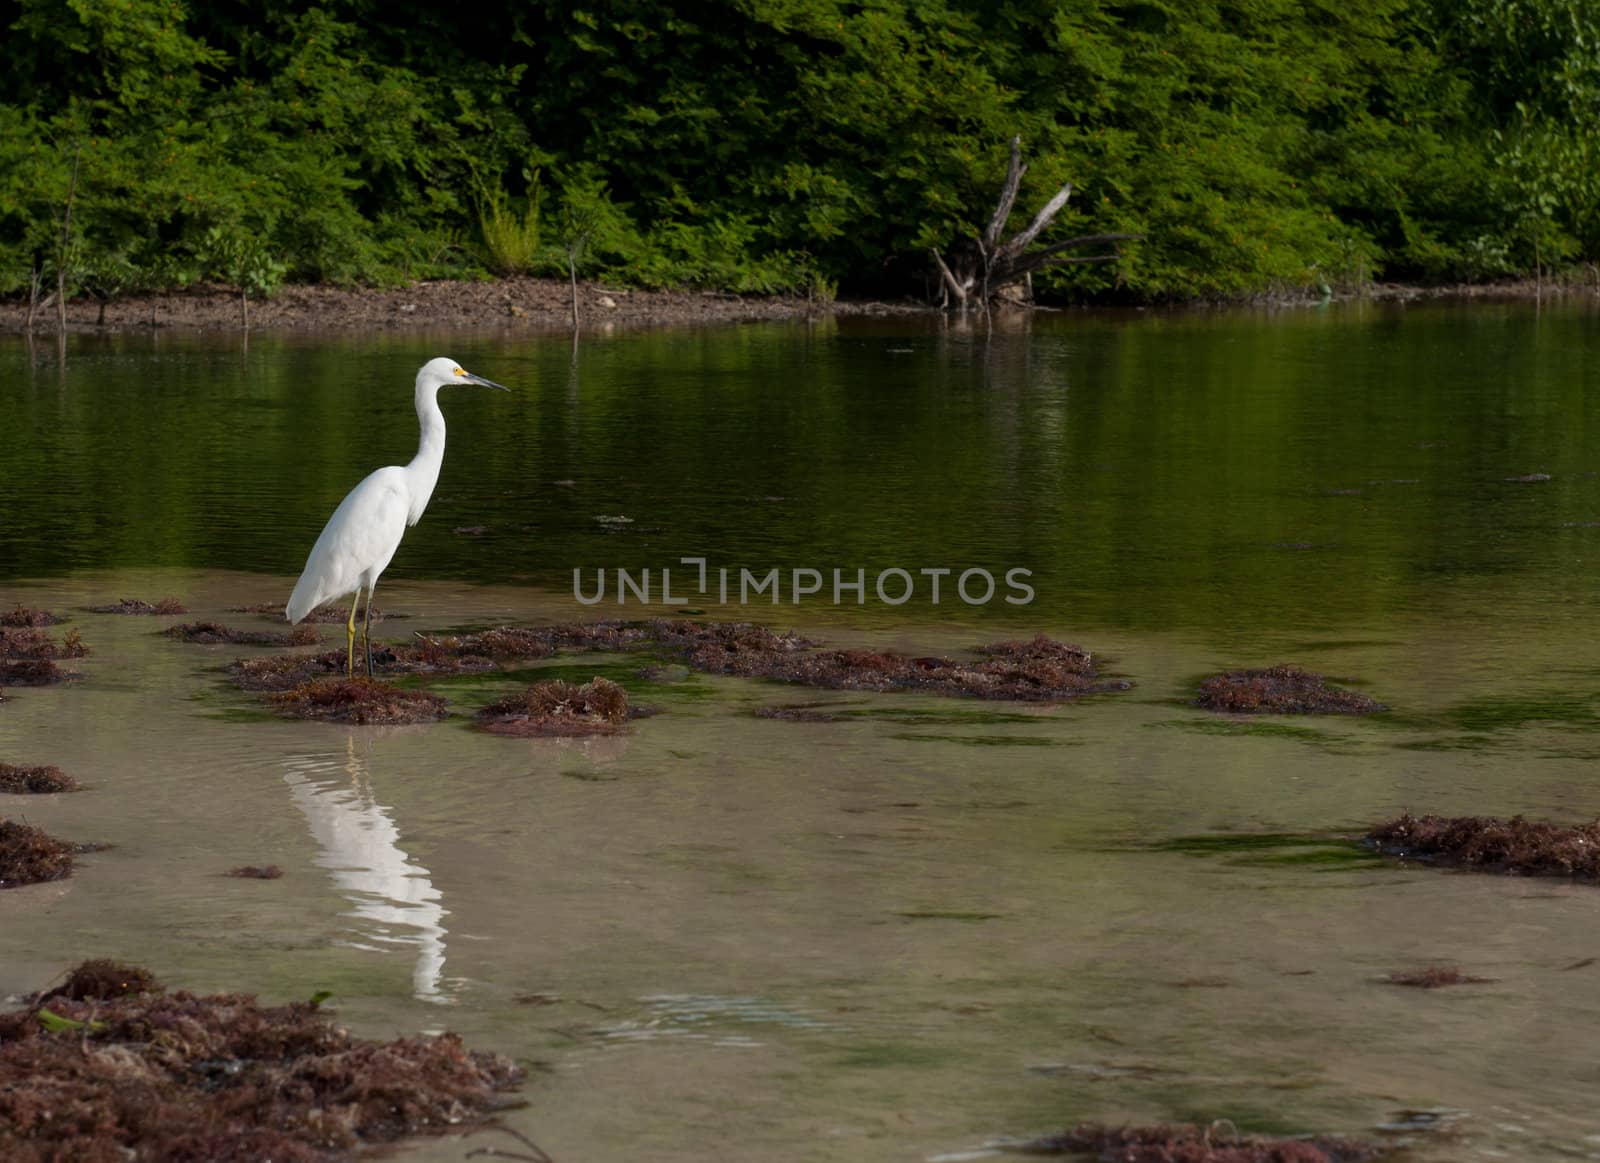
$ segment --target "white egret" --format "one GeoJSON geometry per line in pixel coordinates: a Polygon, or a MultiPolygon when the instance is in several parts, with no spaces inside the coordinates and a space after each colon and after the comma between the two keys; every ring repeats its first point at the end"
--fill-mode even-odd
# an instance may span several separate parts
{"type": "Polygon", "coordinates": [[[347,675],[354,677],[355,618],[363,590],[367,596],[363,630],[367,675],[372,676],[370,621],[372,594],[378,579],[395,554],[406,527],[418,523],[437,483],[445,446],[445,422],[436,397],[441,386],[471,384],[508,391],[504,386],[467,372],[451,358],[433,358],[418,371],[415,388],[415,405],[420,425],[419,449],[408,465],[383,467],[370,474],[348,493],[328,521],[312,549],[284,611],[289,622],[298,623],[320,604],[353,592],[354,596],[347,626],[347,675]]]}

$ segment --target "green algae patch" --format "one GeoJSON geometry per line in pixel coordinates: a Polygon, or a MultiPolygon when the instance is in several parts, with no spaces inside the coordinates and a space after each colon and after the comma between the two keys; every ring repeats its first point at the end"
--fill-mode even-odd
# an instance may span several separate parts
{"type": "Polygon", "coordinates": [[[427,691],[404,688],[364,677],[350,678],[319,678],[267,696],[276,713],[285,718],[312,719],[359,724],[407,724],[442,720],[449,715],[444,699],[427,691]]]}
{"type": "Polygon", "coordinates": [[[1280,664],[1265,668],[1235,671],[1212,676],[1202,681],[1194,705],[1213,711],[1236,714],[1365,714],[1386,710],[1385,706],[1363,693],[1329,685],[1323,676],[1291,664],[1280,664]]]}
{"type": "Polygon", "coordinates": [[[1547,697],[1481,701],[1462,704],[1446,712],[1448,719],[1462,730],[1471,733],[1487,733],[1538,724],[1551,725],[1577,730],[1600,730],[1600,709],[1595,696],[1553,694],[1547,697]]]}
{"type": "Polygon", "coordinates": [[[0,1156],[12,1163],[39,1163],[60,1159],[265,1160],[314,1163],[346,1157],[357,1149],[477,1123],[509,1104],[504,1093],[521,1081],[522,1070],[503,1056],[466,1049],[454,1034],[379,1042],[360,1039],[333,1024],[314,1001],[267,1008],[247,994],[166,993],[147,971],[111,962],[89,962],[72,973],[65,986],[0,1019],[0,1156]]]}
{"type": "Polygon", "coordinates": [[[53,765],[17,765],[0,762],[0,793],[17,794],[47,794],[79,790],[80,786],[77,780],[53,765]]]}
{"type": "Polygon", "coordinates": [[[1079,745],[1077,741],[1064,740],[1035,736],[1007,735],[966,735],[951,733],[912,732],[899,732],[888,735],[893,739],[907,741],[953,743],[976,747],[1050,747],[1079,745]]]}
{"type": "Polygon", "coordinates": [[[1528,820],[1519,815],[1511,818],[1415,816],[1406,814],[1375,826],[1364,839],[1383,855],[1498,874],[1563,877],[1592,882],[1600,879],[1600,820],[1575,826],[1528,820]]]}
{"type": "Polygon", "coordinates": [[[1167,720],[1146,724],[1147,727],[1177,729],[1205,735],[1242,738],[1246,737],[1269,738],[1335,748],[1347,748],[1351,740],[1316,728],[1287,723],[1255,720],[1247,721],[1226,720],[1196,717],[1187,719],[1167,720]]]}
{"type": "Polygon", "coordinates": [[[1141,846],[1142,851],[1168,852],[1197,857],[1222,858],[1230,865],[1249,866],[1303,866],[1330,870],[1382,866],[1383,860],[1368,847],[1347,837],[1333,834],[1284,833],[1222,833],[1179,836],[1141,846]]]}
{"type": "Polygon", "coordinates": [[[1012,1150],[1031,1155],[1058,1155],[1116,1161],[1120,1163],[1365,1163],[1380,1156],[1385,1149],[1379,1144],[1345,1137],[1281,1137],[1241,1134],[1225,1121],[1205,1127],[1189,1124],[1163,1124],[1110,1127],[1095,1123],[1080,1123],[1068,1129],[1014,1146],[1012,1150]]]}

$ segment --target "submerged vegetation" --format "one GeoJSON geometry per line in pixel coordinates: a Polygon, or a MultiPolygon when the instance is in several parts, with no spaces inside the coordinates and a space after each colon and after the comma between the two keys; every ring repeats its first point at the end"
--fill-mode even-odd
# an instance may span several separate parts
{"type": "Polygon", "coordinates": [[[165,597],[152,603],[141,599],[131,598],[122,598],[117,602],[90,607],[91,612],[125,615],[177,615],[187,613],[187,608],[175,597],[165,597]]]}
{"type": "Polygon", "coordinates": [[[1244,714],[1364,714],[1388,709],[1363,693],[1329,686],[1323,676],[1289,664],[1280,664],[1267,668],[1230,672],[1208,678],[1202,682],[1195,705],[1213,711],[1244,714]]]}
{"type": "Polygon", "coordinates": [[[1434,989],[1463,984],[1478,984],[1491,983],[1494,979],[1470,975],[1461,970],[1446,966],[1430,966],[1420,970],[1391,972],[1381,979],[1384,983],[1415,988],[1434,989]]]}
{"type": "Polygon", "coordinates": [[[1384,1153],[1379,1144],[1339,1137],[1277,1137],[1241,1134],[1225,1123],[1205,1128],[1187,1124],[1108,1127],[1097,1123],[1082,1123],[1063,1131],[1028,1142],[1021,1150],[1028,1155],[1061,1155],[1090,1157],[1122,1163],[1364,1163],[1384,1153]]]}
{"type": "Polygon", "coordinates": [[[59,1159],[270,1159],[304,1163],[342,1158],[360,1147],[458,1128],[483,1119],[507,1103],[502,1093],[520,1082],[522,1071],[504,1056],[467,1050],[454,1034],[376,1042],[355,1037],[320,1012],[315,1001],[266,1008],[247,994],[167,993],[147,970],[108,961],[93,961],[76,968],[63,986],[33,1000],[25,1009],[0,1016],[0,1154],[13,1163],[38,1163],[59,1159]]]}
{"type": "Polygon", "coordinates": [[[1525,820],[1521,815],[1510,818],[1414,816],[1407,814],[1380,824],[1367,833],[1365,840],[1387,855],[1502,874],[1570,877],[1592,882],[1600,879],[1600,821],[1572,826],[1525,820]]]}
{"type": "Polygon", "coordinates": [[[1047,191],[1076,187],[1043,244],[1077,235],[1140,234],[1121,261],[1049,276],[1037,289],[1060,296],[1159,299],[1361,284],[1375,278],[1471,281],[1576,268],[1600,258],[1600,206],[1593,160],[1600,143],[1600,10],[1586,0],[1380,0],[1339,6],[1075,3],[994,6],[959,0],[860,5],[838,0],[758,0],[710,10],[678,0],[625,0],[597,9],[553,3],[479,5],[442,16],[424,6],[119,3],[11,0],[0,64],[0,294],[106,298],[207,280],[236,290],[242,306],[288,281],[387,284],[521,269],[660,286],[831,296],[837,290],[927,294],[935,286],[930,253],[977,248],[1017,134],[1033,162],[1009,227],[1019,229],[1047,191]]]}

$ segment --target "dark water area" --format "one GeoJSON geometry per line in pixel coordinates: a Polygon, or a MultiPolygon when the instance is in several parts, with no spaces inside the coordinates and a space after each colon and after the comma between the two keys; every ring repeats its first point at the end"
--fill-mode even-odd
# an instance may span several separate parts
{"type": "MultiPolygon", "coordinates": [[[[1533,599],[1588,600],[1588,557],[1600,536],[1600,451],[1591,439],[1600,405],[1600,320],[1589,307],[1515,305],[1349,305],[1317,311],[1038,316],[1028,327],[966,330],[860,320],[595,336],[573,350],[564,336],[255,336],[243,353],[236,337],[119,336],[77,344],[65,368],[32,362],[16,340],[0,349],[0,403],[14,433],[0,465],[0,579],[57,577],[88,568],[185,567],[293,575],[338,498],[372,468],[409,459],[417,436],[410,389],[417,365],[440,352],[515,389],[512,395],[446,391],[449,449],[432,505],[390,566],[388,578],[512,582],[568,593],[577,567],[587,594],[606,570],[606,610],[615,606],[615,571],[673,570],[673,592],[699,608],[719,604],[717,569],[729,568],[735,606],[740,572],[780,569],[783,605],[793,606],[793,569],[817,569],[822,587],[799,604],[832,607],[834,569],[848,588],[864,570],[867,618],[974,618],[1025,623],[1042,608],[1082,624],[1226,633],[1314,621],[1324,629],[1429,603],[1440,587],[1511,573],[1533,599]],[[880,600],[874,580],[892,566],[908,571],[914,596],[898,608],[880,600]],[[954,583],[966,569],[984,569],[997,583],[988,603],[964,603],[954,583]],[[709,593],[686,592],[684,556],[707,559],[709,593]],[[930,570],[942,570],[939,609],[933,610],[930,570]]],[[[884,593],[898,599],[908,580],[892,577],[884,593]]],[[[985,594],[982,575],[972,575],[966,596],[985,594]]]]}

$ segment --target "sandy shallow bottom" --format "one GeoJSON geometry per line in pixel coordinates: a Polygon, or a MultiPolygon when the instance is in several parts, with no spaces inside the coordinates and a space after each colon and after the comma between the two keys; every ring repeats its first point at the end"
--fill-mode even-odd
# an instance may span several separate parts
{"type": "MultiPolygon", "coordinates": [[[[1418,1109],[1449,1129],[1417,1135],[1419,1159],[1600,1157],[1592,1044],[1600,1009],[1600,888],[1403,869],[1365,859],[1335,839],[1400,810],[1590,818],[1600,812],[1594,728],[1538,721],[1474,736],[1452,709],[1519,697],[1558,660],[1594,680],[1561,628],[1511,620],[1466,642],[1454,630],[1471,612],[1438,608],[1380,636],[1259,642],[1251,659],[1182,637],[1029,626],[1090,647],[1139,684],[1130,692],[1062,708],[813,692],[699,675],[648,683],[626,657],[562,655],[538,668],[570,678],[605,673],[663,711],[613,738],[533,740],[485,736],[465,726],[472,709],[527,682],[527,672],[432,683],[461,715],[437,726],[377,729],[272,720],[217,669],[252,648],[187,646],[156,632],[196,617],[267,627],[225,607],[281,599],[290,580],[243,574],[121,571],[5,588],[0,599],[69,612],[92,651],[74,684],[12,691],[0,711],[0,760],[57,764],[89,786],[75,795],[0,798],[0,809],[68,839],[111,843],[68,880],[0,893],[0,996],[30,992],[90,955],[137,961],[174,988],[251,990],[274,1002],[332,989],[341,1021],[373,1038],[446,1028],[531,1064],[525,1107],[507,1119],[558,1159],[926,1160],[1080,1121],[1228,1118],[1245,1127],[1368,1135],[1418,1109]],[[1383,719],[1244,723],[1185,707],[1196,676],[1232,664],[1289,659],[1356,680],[1402,713],[1383,719]],[[1377,984],[1386,972],[1450,964],[1493,982],[1430,992],[1377,984]],[[82,612],[90,603],[171,595],[190,605],[183,618],[128,618],[82,612]],[[836,724],[755,719],[757,705],[815,699],[852,713],[836,724]],[[233,865],[273,863],[286,871],[274,882],[224,878],[233,865]],[[1229,845],[1240,834],[1286,834],[1266,844],[1229,845]]],[[[393,582],[380,602],[410,617],[383,632],[573,618],[572,601],[533,590],[393,582]]],[[[790,621],[815,636],[932,653],[980,642],[971,626],[790,621]]],[[[420,1143],[405,1158],[454,1161],[492,1136],[420,1143]]]]}

